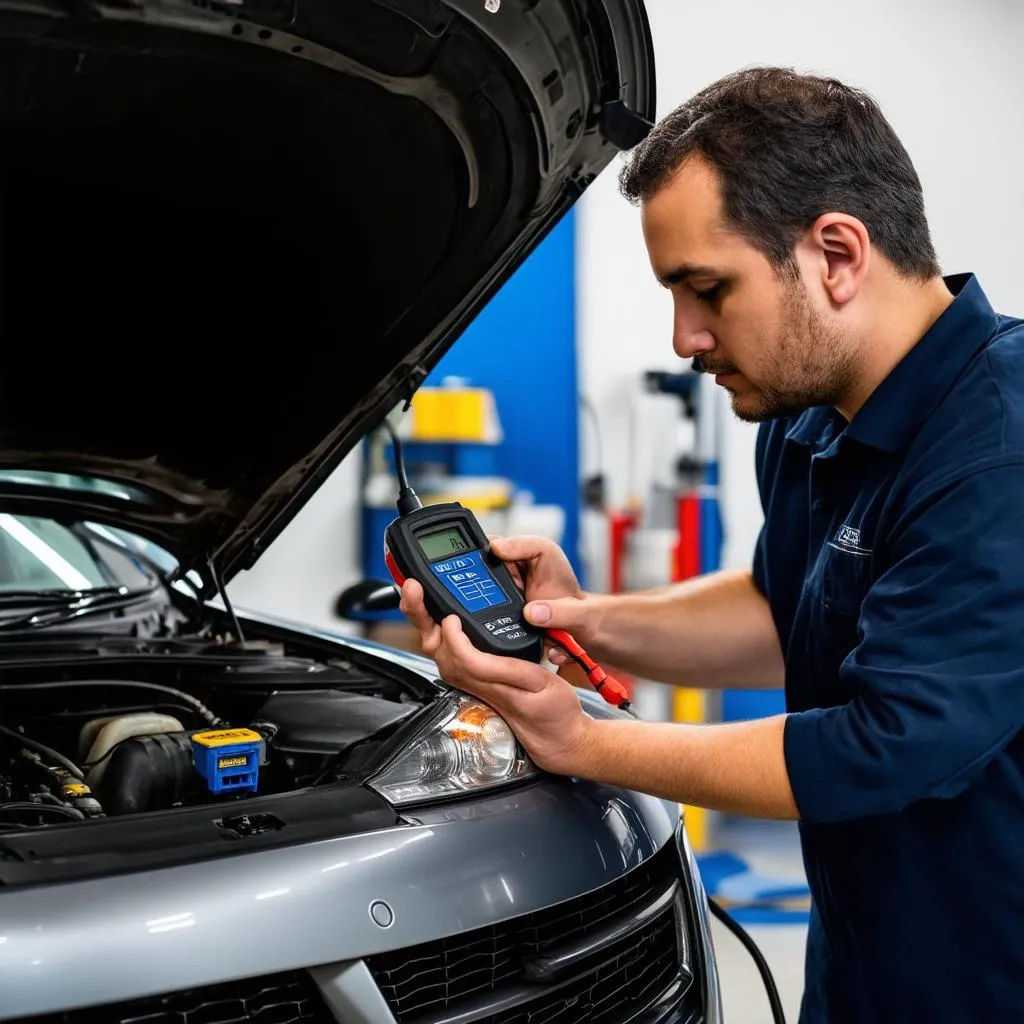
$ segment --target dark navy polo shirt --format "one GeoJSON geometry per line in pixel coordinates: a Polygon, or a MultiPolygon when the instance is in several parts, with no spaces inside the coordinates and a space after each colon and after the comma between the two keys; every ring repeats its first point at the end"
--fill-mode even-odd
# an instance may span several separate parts
{"type": "Polygon", "coordinates": [[[761,425],[756,448],[758,480],[765,517],[754,560],[754,580],[768,598],[785,655],[787,718],[783,740],[786,762],[801,821],[799,827],[812,901],[802,1022],[836,1024],[999,1024],[1024,1021],[1024,323],[997,315],[972,274],[946,279],[956,299],[848,422],[826,406],[761,425]]]}

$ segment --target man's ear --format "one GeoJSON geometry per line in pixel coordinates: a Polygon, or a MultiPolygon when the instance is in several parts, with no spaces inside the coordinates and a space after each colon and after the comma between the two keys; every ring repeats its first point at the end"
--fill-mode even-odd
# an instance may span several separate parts
{"type": "Polygon", "coordinates": [[[857,295],[867,273],[870,257],[870,238],[866,228],[860,220],[844,213],[830,212],[820,216],[808,231],[803,243],[813,250],[816,262],[820,268],[821,283],[836,308],[844,306],[857,295]]]}

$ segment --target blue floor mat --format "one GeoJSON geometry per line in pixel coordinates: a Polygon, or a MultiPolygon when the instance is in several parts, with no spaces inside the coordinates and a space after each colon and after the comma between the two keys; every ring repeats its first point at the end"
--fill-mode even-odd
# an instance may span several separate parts
{"type": "Polygon", "coordinates": [[[757,924],[806,923],[809,915],[809,889],[803,880],[754,872],[742,858],[728,851],[717,851],[695,856],[708,897],[715,899],[734,918],[741,923],[757,924]]]}

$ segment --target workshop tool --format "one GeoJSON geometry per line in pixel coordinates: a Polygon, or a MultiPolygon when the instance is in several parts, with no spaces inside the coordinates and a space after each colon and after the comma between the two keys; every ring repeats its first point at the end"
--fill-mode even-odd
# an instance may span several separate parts
{"type": "Polygon", "coordinates": [[[607,702],[627,712],[631,704],[626,688],[592,659],[583,648],[566,630],[540,628],[527,622],[523,613],[525,600],[504,562],[491,553],[488,539],[472,510],[455,501],[424,506],[407,480],[400,440],[390,423],[385,421],[393,442],[399,484],[398,515],[387,527],[384,534],[384,555],[388,571],[399,588],[409,577],[417,580],[423,586],[425,607],[437,623],[452,613],[458,616],[469,639],[481,651],[540,663],[543,655],[545,638],[563,649],[607,702]]]}

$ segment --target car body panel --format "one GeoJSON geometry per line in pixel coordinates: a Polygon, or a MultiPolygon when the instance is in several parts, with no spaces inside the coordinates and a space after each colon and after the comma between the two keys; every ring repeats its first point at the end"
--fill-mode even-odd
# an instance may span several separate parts
{"type": "Polygon", "coordinates": [[[241,852],[201,864],[0,893],[0,1020],[129,999],[229,979],[363,957],[479,927],[547,907],[610,882],[649,857],[671,839],[679,818],[660,800],[586,783],[549,779],[506,793],[420,810],[408,825],[363,835],[252,854],[241,852]],[[374,923],[369,912],[374,901],[385,901],[393,912],[393,924],[385,929],[374,923]],[[130,954],[130,970],[115,969],[130,954]]]}

